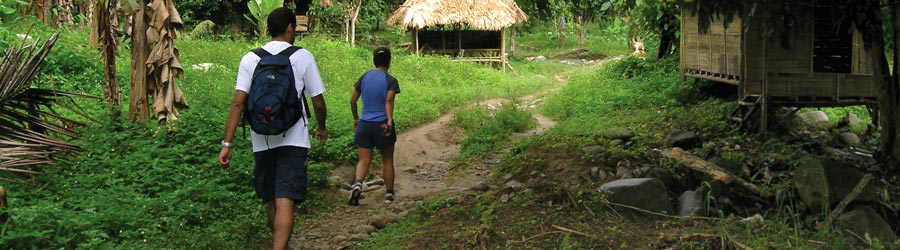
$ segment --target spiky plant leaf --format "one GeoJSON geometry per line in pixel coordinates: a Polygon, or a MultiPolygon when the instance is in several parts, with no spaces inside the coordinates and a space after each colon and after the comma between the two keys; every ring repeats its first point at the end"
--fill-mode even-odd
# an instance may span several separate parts
{"type": "MultiPolygon", "coordinates": [[[[77,146],[64,140],[77,138],[78,134],[73,130],[73,126],[82,125],[80,121],[56,113],[56,107],[62,107],[85,117],[84,113],[69,107],[65,101],[72,97],[97,98],[91,96],[62,92],[54,90],[31,88],[30,83],[37,73],[59,36],[55,33],[40,47],[37,42],[7,49],[0,61],[0,172],[31,175],[42,173],[35,167],[52,163],[55,156],[69,153],[79,150],[77,146]]],[[[17,181],[9,178],[0,178],[0,181],[17,181]]]]}

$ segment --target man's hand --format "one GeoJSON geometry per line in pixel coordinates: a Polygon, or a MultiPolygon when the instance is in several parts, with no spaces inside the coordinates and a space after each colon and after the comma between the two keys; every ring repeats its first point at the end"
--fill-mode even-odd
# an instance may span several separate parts
{"type": "Polygon", "coordinates": [[[231,154],[231,149],[228,147],[222,147],[221,151],[218,158],[218,162],[221,167],[225,169],[228,169],[232,155],[231,154]]]}
{"type": "Polygon", "coordinates": [[[356,129],[358,125],[359,120],[358,119],[354,119],[353,123],[353,127],[352,127],[355,134],[356,129]]]}
{"type": "Polygon", "coordinates": [[[315,137],[319,142],[324,143],[327,141],[328,137],[328,130],[325,128],[323,128],[317,127],[317,133],[315,137]]]}

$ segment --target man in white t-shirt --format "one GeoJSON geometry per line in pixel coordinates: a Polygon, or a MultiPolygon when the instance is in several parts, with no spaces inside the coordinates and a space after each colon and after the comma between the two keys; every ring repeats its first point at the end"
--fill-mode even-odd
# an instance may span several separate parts
{"type": "MultiPolygon", "coordinates": [[[[299,108],[303,113],[299,121],[282,134],[266,136],[251,131],[251,138],[255,161],[253,183],[256,193],[267,206],[268,224],[273,231],[273,249],[285,249],[291,233],[293,221],[293,205],[305,201],[307,178],[307,169],[306,160],[310,146],[309,131],[307,127],[312,124],[307,122],[307,109],[299,108]]],[[[323,143],[327,140],[328,132],[325,127],[326,115],[326,107],[323,95],[325,88],[313,56],[308,50],[300,49],[290,55],[291,66],[293,70],[298,97],[302,98],[304,92],[311,97],[316,120],[316,138],[323,143]]],[[[253,73],[261,57],[254,52],[245,54],[240,63],[236,83],[236,91],[230,109],[226,124],[225,135],[218,161],[222,167],[226,168],[230,165],[232,140],[248,99],[253,73]]],[[[294,42],[296,21],[294,13],[289,9],[281,7],[275,10],[268,16],[268,31],[273,41],[261,47],[267,52],[274,55],[292,46],[294,42]]]]}

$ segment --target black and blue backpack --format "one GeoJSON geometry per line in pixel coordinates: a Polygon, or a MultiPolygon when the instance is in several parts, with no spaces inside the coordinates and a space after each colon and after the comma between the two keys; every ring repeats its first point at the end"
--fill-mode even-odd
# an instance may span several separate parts
{"type": "Polygon", "coordinates": [[[261,58],[254,71],[251,81],[251,85],[248,98],[245,104],[244,118],[245,124],[249,124],[252,130],[258,134],[265,135],[272,135],[283,134],[301,119],[304,119],[304,126],[308,125],[303,114],[304,108],[308,117],[309,113],[303,90],[299,91],[300,95],[298,99],[298,92],[296,88],[294,75],[289,57],[301,47],[292,46],[275,55],[273,55],[260,47],[251,51],[261,58]]]}

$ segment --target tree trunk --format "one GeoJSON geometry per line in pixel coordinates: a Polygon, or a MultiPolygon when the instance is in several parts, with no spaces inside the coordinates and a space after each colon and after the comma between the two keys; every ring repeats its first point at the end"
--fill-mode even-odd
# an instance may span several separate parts
{"type": "MultiPolygon", "coordinates": [[[[900,65],[900,57],[893,56],[893,72],[888,72],[887,58],[883,50],[885,47],[881,41],[875,41],[879,46],[874,46],[882,64],[875,70],[881,70],[878,75],[882,75],[881,94],[879,104],[882,117],[879,119],[882,131],[881,136],[882,161],[884,170],[892,174],[896,174],[900,173],[900,135],[900,115],[898,115],[898,108],[900,108],[900,92],[900,69],[895,65],[900,65]]],[[[900,47],[900,39],[896,39],[900,32],[900,4],[896,1],[889,1],[890,3],[892,30],[894,37],[892,47],[895,54],[900,47]]],[[[883,37],[883,35],[877,37],[883,37]]]]}
{"type": "Polygon", "coordinates": [[[139,0],[141,4],[138,4],[133,14],[132,37],[131,65],[132,69],[131,74],[131,83],[128,118],[133,122],[145,120],[149,119],[149,107],[147,89],[147,70],[146,63],[149,53],[148,42],[146,32],[148,28],[144,0],[139,0]]]}
{"type": "Polygon", "coordinates": [[[351,13],[349,31],[350,42],[351,46],[355,46],[355,29],[358,18],[359,13],[361,6],[361,2],[360,2],[351,7],[351,13]]]}
{"type": "Polygon", "coordinates": [[[51,26],[53,25],[52,14],[51,10],[53,6],[53,0],[40,0],[41,4],[41,8],[39,16],[39,19],[46,24],[51,26]]]}
{"type": "Polygon", "coordinates": [[[675,26],[668,25],[671,21],[677,20],[673,15],[667,14],[663,14],[661,18],[658,22],[659,28],[659,35],[660,41],[657,55],[657,59],[662,59],[669,55],[673,54],[674,49],[672,48],[677,48],[678,40],[676,37],[676,30],[675,26]]]}
{"type": "Polygon", "coordinates": [[[584,45],[586,32],[587,28],[585,24],[584,18],[581,16],[580,15],[577,19],[580,29],[579,30],[579,37],[578,41],[579,45],[584,45]]]}
{"type": "Polygon", "coordinates": [[[559,41],[561,42],[565,40],[566,24],[566,19],[564,15],[561,15],[559,19],[559,25],[558,29],[559,37],[559,41]]]}
{"type": "Polygon", "coordinates": [[[98,0],[95,10],[98,22],[98,30],[105,68],[104,81],[108,84],[104,90],[104,94],[110,107],[110,116],[118,116],[117,108],[120,104],[120,97],[121,89],[117,82],[116,67],[115,61],[116,59],[116,44],[115,33],[113,32],[111,10],[115,8],[115,1],[110,0],[105,4],[98,0]]]}
{"type": "Polygon", "coordinates": [[[102,8],[100,7],[101,5],[97,3],[98,0],[90,0],[90,5],[88,8],[88,15],[90,22],[90,29],[89,40],[88,42],[90,46],[99,46],[99,16],[98,14],[102,8]]]}

